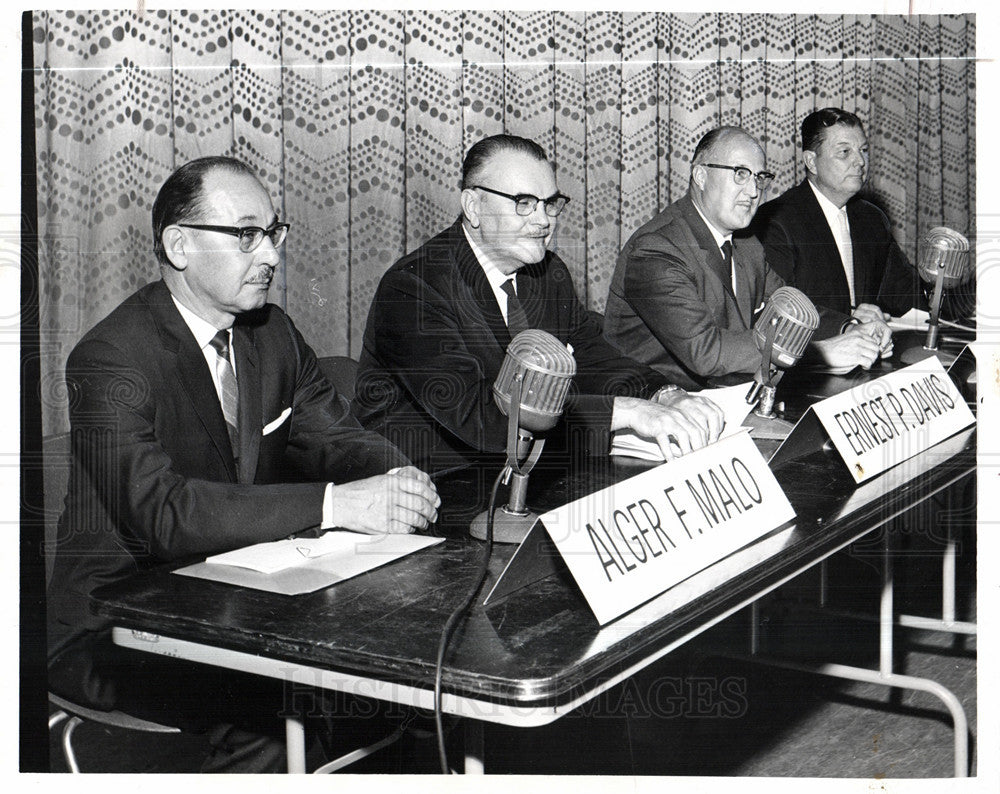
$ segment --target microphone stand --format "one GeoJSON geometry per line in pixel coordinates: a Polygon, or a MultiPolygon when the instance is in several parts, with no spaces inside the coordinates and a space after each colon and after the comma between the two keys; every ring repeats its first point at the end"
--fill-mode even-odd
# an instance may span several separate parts
{"type": "Polygon", "coordinates": [[[777,327],[777,317],[772,317],[766,334],[761,366],[758,377],[751,386],[745,399],[748,404],[757,403],[757,407],[754,412],[756,416],[766,419],[773,420],[777,417],[773,410],[776,393],[776,385],[783,375],[784,371],[771,366],[774,339],[777,327]]]}
{"type": "MultiPolygon", "coordinates": [[[[495,510],[493,516],[493,541],[500,543],[521,543],[539,517],[526,508],[528,477],[540,457],[544,444],[544,439],[534,437],[531,431],[520,428],[520,412],[523,381],[523,373],[519,372],[513,377],[508,420],[507,447],[507,461],[502,474],[502,483],[510,486],[508,503],[495,510]]],[[[470,524],[470,535],[480,540],[487,540],[488,511],[483,511],[470,524]]]]}
{"type": "Polygon", "coordinates": [[[915,346],[908,349],[902,354],[901,359],[905,364],[912,364],[935,355],[946,366],[952,363],[956,356],[948,353],[942,353],[938,348],[939,318],[942,300],[945,271],[943,264],[939,263],[935,279],[930,305],[927,335],[922,347],[915,346]]]}

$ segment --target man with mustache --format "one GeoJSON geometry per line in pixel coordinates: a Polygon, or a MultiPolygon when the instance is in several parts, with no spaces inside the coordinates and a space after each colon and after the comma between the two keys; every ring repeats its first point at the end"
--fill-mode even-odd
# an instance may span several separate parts
{"type": "Polygon", "coordinates": [[[111,643],[109,622],[88,612],[90,590],[165,561],[197,558],[319,527],[375,532],[411,532],[435,520],[439,501],[433,483],[384,438],[364,430],[348,412],[348,403],[319,372],[316,357],[285,313],[265,299],[289,225],[279,221],[267,192],[247,165],[227,157],[206,157],[182,165],[163,183],[152,208],[154,248],[162,279],[136,291],[83,337],[70,354],[66,371],[72,439],[71,484],[59,525],[55,565],[48,594],[50,691],[81,705],[126,713],[207,734],[213,751],[202,771],[282,771],[284,756],[281,683],[121,648],[111,643]]]}
{"type": "Polygon", "coordinates": [[[801,125],[803,155],[806,177],[801,183],[761,207],[752,227],[764,246],[768,263],[791,285],[803,291],[816,303],[863,320],[888,318],[888,313],[899,316],[914,307],[927,308],[920,280],[893,237],[887,217],[877,206],[859,197],[869,171],[869,148],[863,125],[855,114],[836,108],[823,108],[807,115],[801,125]]]}
{"type": "MultiPolygon", "coordinates": [[[[761,245],[754,237],[738,234],[750,224],[762,195],[774,175],[765,170],[765,154],[755,139],[739,127],[719,127],[704,135],[694,152],[688,193],[635,232],[625,245],[617,261],[608,296],[605,318],[605,336],[625,353],[649,365],[685,388],[710,386],[711,379],[734,374],[750,374],[760,368],[761,356],[751,336],[755,315],[784,280],[767,264],[761,245]]],[[[892,333],[879,318],[855,327],[846,315],[821,309],[821,323],[808,352],[832,367],[870,367],[877,357],[889,349],[892,333]]]]}
{"type": "Polygon", "coordinates": [[[391,438],[419,465],[433,471],[492,461],[506,448],[507,419],[495,405],[491,390],[513,336],[527,328],[545,330],[572,347],[578,368],[561,431],[550,434],[558,442],[573,438],[573,452],[607,455],[611,431],[626,427],[656,441],[667,460],[716,440],[721,432],[722,414],[711,401],[689,396],[655,371],[620,354],[602,338],[600,318],[585,310],[575,293],[569,271],[561,259],[547,248],[568,198],[558,191],[554,169],[538,143],[517,136],[497,135],[483,139],[470,148],[462,167],[461,216],[452,226],[400,260],[384,274],[370,308],[353,407],[363,424],[391,438]]]}

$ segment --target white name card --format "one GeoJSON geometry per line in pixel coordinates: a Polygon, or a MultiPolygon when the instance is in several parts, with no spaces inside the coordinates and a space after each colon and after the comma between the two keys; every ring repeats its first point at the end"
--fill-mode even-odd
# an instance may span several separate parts
{"type": "Polygon", "coordinates": [[[542,515],[540,519],[599,622],[605,624],[792,519],[795,513],[750,437],[744,431],[542,515]]]}
{"type": "Polygon", "coordinates": [[[972,412],[937,358],[931,357],[816,403],[812,407],[857,484],[864,481],[927,449],[975,422],[972,412]]]}

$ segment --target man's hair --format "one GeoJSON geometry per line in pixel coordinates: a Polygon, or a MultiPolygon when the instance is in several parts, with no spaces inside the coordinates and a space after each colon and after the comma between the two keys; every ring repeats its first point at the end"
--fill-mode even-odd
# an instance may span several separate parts
{"type": "Polygon", "coordinates": [[[821,145],[827,134],[828,128],[838,124],[863,130],[862,123],[857,115],[839,108],[828,107],[812,112],[804,118],[801,125],[802,151],[815,151],[821,145]]]}
{"type": "Polygon", "coordinates": [[[523,153],[545,163],[549,161],[543,148],[530,139],[504,134],[499,134],[482,139],[472,146],[467,153],[463,164],[461,189],[465,190],[475,186],[489,162],[495,156],[506,152],[523,153]]]}
{"type": "Polygon", "coordinates": [[[208,156],[191,161],[177,168],[167,179],[159,190],[152,207],[152,222],[155,254],[160,266],[169,266],[170,262],[166,254],[162,239],[163,232],[170,225],[196,219],[205,212],[203,189],[205,176],[215,170],[223,170],[238,174],[245,174],[258,179],[253,170],[239,159],[223,156],[208,156]]]}
{"type": "Polygon", "coordinates": [[[713,153],[715,148],[727,138],[738,135],[753,139],[753,137],[742,128],[734,126],[723,126],[712,129],[699,140],[692,157],[692,166],[702,163],[713,153]]]}

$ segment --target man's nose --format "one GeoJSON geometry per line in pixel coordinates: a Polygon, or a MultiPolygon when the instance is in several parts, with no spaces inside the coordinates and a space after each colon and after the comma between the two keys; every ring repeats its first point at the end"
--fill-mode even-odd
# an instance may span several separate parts
{"type": "Polygon", "coordinates": [[[758,188],[755,176],[751,175],[747,180],[743,187],[743,193],[750,199],[756,198],[759,194],[759,188],[758,188]]]}
{"type": "Polygon", "coordinates": [[[547,213],[545,209],[545,203],[543,200],[539,200],[534,209],[529,215],[529,219],[534,223],[541,226],[548,226],[552,219],[547,213]]]}
{"type": "Polygon", "coordinates": [[[280,262],[280,256],[276,247],[273,243],[269,235],[264,235],[263,239],[254,252],[256,256],[255,263],[259,265],[267,265],[275,269],[280,262]]]}

